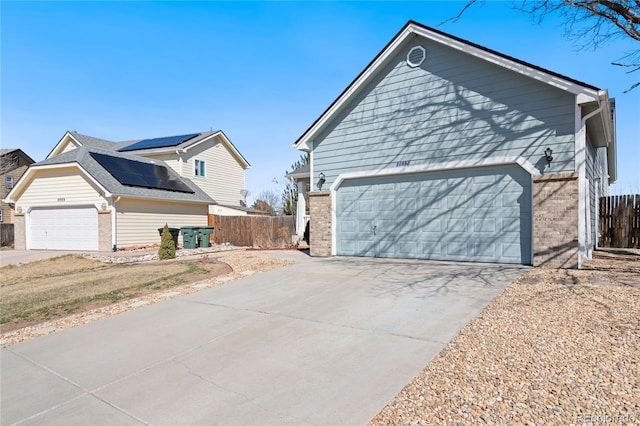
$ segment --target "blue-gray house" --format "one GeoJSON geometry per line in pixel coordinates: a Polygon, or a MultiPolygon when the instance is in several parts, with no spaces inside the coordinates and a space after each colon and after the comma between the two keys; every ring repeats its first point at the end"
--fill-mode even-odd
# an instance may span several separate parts
{"type": "Polygon", "coordinates": [[[310,242],[312,255],[366,256],[511,263],[557,267],[578,267],[597,244],[597,197],[607,194],[616,177],[615,106],[607,91],[410,21],[294,144],[298,150],[310,152],[310,242]]]}

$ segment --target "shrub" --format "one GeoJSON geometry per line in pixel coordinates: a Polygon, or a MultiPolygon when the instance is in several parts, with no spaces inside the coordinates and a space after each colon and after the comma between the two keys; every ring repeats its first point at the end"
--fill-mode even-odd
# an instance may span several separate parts
{"type": "Polygon", "coordinates": [[[165,224],[162,234],[160,247],[158,253],[160,260],[171,259],[176,258],[176,248],[172,236],[170,232],[167,224],[165,224]]]}

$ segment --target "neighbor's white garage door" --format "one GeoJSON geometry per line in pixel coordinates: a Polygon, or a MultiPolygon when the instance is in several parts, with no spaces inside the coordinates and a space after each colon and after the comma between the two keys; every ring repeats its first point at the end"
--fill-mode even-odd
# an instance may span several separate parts
{"type": "Polygon", "coordinates": [[[92,207],[89,208],[33,209],[29,214],[29,249],[66,250],[81,250],[98,251],[98,215],[96,209],[92,207]]]}

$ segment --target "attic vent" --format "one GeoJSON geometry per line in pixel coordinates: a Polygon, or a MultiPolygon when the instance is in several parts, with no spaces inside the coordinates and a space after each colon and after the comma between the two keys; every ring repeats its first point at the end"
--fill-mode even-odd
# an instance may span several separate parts
{"type": "Polygon", "coordinates": [[[406,62],[407,60],[407,65],[413,68],[419,67],[423,63],[426,58],[426,51],[424,47],[420,46],[415,46],[408,52],[406,62]]]}

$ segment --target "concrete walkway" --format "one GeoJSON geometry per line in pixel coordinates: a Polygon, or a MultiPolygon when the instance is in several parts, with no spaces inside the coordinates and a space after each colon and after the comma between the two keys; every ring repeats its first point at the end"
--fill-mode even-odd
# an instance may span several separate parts
{"type": "Polygon", "coordinates": [[[487,264],[352,258],[316,259],[295,253],[300,263],[40,338],[1,350],[1,424],[168,424],[275,424],[366,424],[470,320],[526,268],[487,264]]]}

